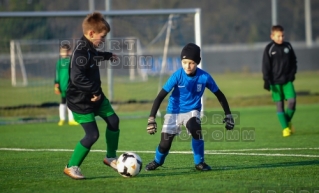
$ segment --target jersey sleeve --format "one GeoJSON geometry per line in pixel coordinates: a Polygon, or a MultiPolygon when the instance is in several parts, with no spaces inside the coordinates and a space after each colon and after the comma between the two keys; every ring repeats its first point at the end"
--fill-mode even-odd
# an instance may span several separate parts
{"type": "Polygon", "coordinates": [[[297,71],[297,58],[295,54],[294,50],[291,45],[292,44],[288,43],[289,48],[291,49],[290,58],[291,63],[290,68],[291,68],[290,70],[290,74],[289,72],[288,77],[290,81],[294,81],[295,79],[295,75],[297,71]]]}
{"type": "Polygon", "coordinates": [[[207,78],[206,87],[207,88],[212,92],[214,93],[219,90],[219,88],[216,83],[214,79],[213,79],[211,75],[207,74],[207,78]]]}
{"type": "Polygon", "coordinates": [[[262,64],[262,69],[263,79],[264,81],[268,81],[268,83],[271,79],[271,60],[269,54],[270,50],[269,52],[269,44],[265,49],[263,53],[262,64]]]}
{"type": "Polygon", "coordinates": [[[98,50],[97,54],[98,52],[98,56],[102,56],[102,59],[101,57],[100,61],[107,60],[108,60],[114,55],[110,52],[99,52],[98,50]]]}
{"type": "Polygon", "coordinates": [[[59,84],[59,78],[60,80],[59,76],[60,66],[60,61],[59,59],[56,63],[55,79],[54,82],[55,84],[59,84]]]}
{"type": "Polygon", "coordinates": [[[98,95],[102,93],[101,92],[100,85],[96,82],[90,80],[86,75],[86,71],[87,71],[89,67],[88,60],[89,62],[89,57],[88,53],[82,52],[74,52],[74,55],[72,56],[70,68],[70,79],[73,84],[80,90],[83,92],[87,92],[98,95]]]}
{"type": "Polygon", "coordinates": [[[176,74],[178,73],[174,73],[167,81],[164,85],[163,88],[165,91],[169,93],[174,87],[178,82],[177,81],[177,76],[176,74]]]}

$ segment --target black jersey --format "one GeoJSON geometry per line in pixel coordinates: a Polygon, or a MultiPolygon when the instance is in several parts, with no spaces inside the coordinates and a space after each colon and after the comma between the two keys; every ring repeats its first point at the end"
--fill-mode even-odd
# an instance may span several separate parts
{"type": "Polygon", "coordinates": [[[71,57],[71,62],[69,68],[69,79],[66,97],[67,101],[67,104],[71,111],[81,114],[85,114],[90,113],[99,108],[104,98],[104,94],[102,90],[101,85],[100,75],[98,62],[104,60],[108,60],[112,57],[112,53],[108,52],[100,52],[95,49],[90,41],[84,36],[78,41],[75,47],[73,53],[71,57]],[[93,95],[101,95],[101,100],[94,102],[90,101],[93,95]]]}
{"type": "Polygon", "coordinates": [[[271,84],[284,84],[290,81],[294,81],[296,72],[297,72],[297,63],[296,56],[292,47],[290,43],[288,42],[284,42],[281,44],[277,44],[273,41],[267,45],[265,49],[263,54],[262,67],[263,79],[271,84]]]}

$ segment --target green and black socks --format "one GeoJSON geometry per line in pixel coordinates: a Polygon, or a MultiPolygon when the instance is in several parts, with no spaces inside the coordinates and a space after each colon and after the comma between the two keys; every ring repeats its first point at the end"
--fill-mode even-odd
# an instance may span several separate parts
{"type": "Polygon", "coordinates": [[[277,112],[277,115],[280,123],[282,127],[282,129],[286,129],[288,126],[288,122],[286,116],[287,115],[283,112],[277,112]]]}
{"type": "Polygon", "coordinates": [[[289,109],[287,109],[285,114],[286,114],[288,124],[290,122],[291,122],[293,116],[295,112],[295,110],[289,109]]]}
{"type": "Polygon", "coordinates": [[[82,145],[81,142],[78,142],[76,146],[69,162],[67,167],[76,166],[80,166],[87,155],[89,153],[90,149],[87,148],[82,145]]]}
{"type": "Polygon", "coordinates": [[[106,136],[105,134],[106,140],[107,152],[106,157],[111,158],[115,158],[116,156],[116,152],[118,148],[118,146],[120,130],[114,131],[112,131],[108,129],[106,129],[106,136]]]}
{"type": "Polygon", "coordinates": [[[288,127],[289,127],[289,123],[290,123],[295,112],[295,110],[289,109],[287,109],[286,112],[277,112],[277,115],[280,123],[282,127],[282,129],[284,129],[288,127]]]}
{"type": "MultiPolygon", "coordinates": [[[[119,136],[120,131],[112,131],[108,129],[107,128],[105,137],[106,137],[107,152],[106,156],[110,158],[115,158],[116,156],[116,152],[118,148],[119,136]]],[[[87,148],[82,145],[81,142],[78,142],[75,148],[67,167],[76,166],[80,166],[87,155],[89,152],[91,150],[87,148]]]]}

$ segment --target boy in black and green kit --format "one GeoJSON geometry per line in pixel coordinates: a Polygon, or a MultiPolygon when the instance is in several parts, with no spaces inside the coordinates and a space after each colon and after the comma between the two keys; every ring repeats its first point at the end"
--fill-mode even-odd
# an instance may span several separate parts
{"type": "Polygon", "coordinates": [[[56,64],[55,84],[54,87],[55,94],[60,95],[61,97],[61,101],[59,105],[59,119],[60,117],[58,124],[60,126],[64,125],[66,120],[66,112],[68,112],[68,124],[71,125],[80,125],[74,120],[73,115],[69,108],[67,108],[66,101],[66,92],[68,84],[69,78],[69,67],[70,61],[71,49],[70,45],[66,44],[62,44],[60,48],[60,57],[56,64]]]}
{"type": "Polygon", "coordinates": [[[91,147],[99,138],[99,132],[95,118],[95,116],[100,116],[107,124],[105,135],[106,141],[107,152],[103,162],[114,169],[117,169],[116,162],[117,161],[116,152],[118,147],[119,135],[119,118],[115,113],[109,101],[105,96],[101,88],[101,82],[98,62],[104,60],[117,60],[116,56],[109,52],[101,52],[96,49],[104,43],[106,35],[111,30],[109,25],[100,13],[95,12],[90,14],[83,20],[82,27],[84,36],[78,41],[71,57],[71,62],[69,70],[70,74],[69,82],[67,92],[67,104],[73,113],[75,121],[81,124],[85,132],[85,137],[78,142],[68,163],[64,170],[64,173],[74,179],[81,179],[85,178],[80,171],[80,166],[89,152],[91,147]]]}
{"type": "Polygon", "coordinates": [[[291,123],[294,114],[296,109],[296,95],[293,83],[295,79],[295,75],[297,71],[297,63],[296,56],[292,47],[289,42],[284,41],[284,29],[281,25],[276,25],[271,27],[271,36],[270,36],[273,41],[268,44],[265,49],[263,54],[262,69],[264,84],[264,89],[272,92],[272,98],[275,103],[276,101],[277,110],[277,114],[278,118],[283,130],[283,137],[288,137],[295,131],[291,123]],[[287,108],[285,112],[284,108],[284,101],[287,100],[287,108]]]}

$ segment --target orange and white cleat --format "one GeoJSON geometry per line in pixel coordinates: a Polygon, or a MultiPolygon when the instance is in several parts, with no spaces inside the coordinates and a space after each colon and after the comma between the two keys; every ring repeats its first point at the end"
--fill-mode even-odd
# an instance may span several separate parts
{"type": "Polygon", "coordinates": [[[112,168],[117,171],[117,158],[109,158],[105,157],[103,161],[104,164],[112,168]]]}
{"type": "Polygon", "coordinates": [[[64,169],[64,174],[65,174],[74,179],[85,179],[85,178],[82,174],[80,168],[77,166],[72,166],[68,168],[67,165],[64,169]]]}

